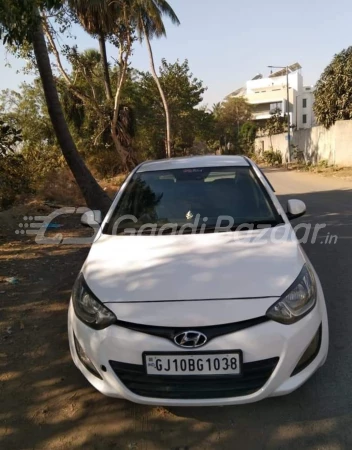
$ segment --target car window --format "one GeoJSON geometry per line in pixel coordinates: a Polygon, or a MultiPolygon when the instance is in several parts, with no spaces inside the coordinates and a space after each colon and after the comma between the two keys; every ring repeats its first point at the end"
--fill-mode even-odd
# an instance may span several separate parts
{"type": "Polygon", "coordinates": [[[239,224],[257,222],[275,222],[279,220],[277,212],[271,202],[263,186],[250,167],[239,167],[197,168],[135,173],[125,190],[113,213],[108,225],[103,231],[112,235],[114,231],[132,227],[137,228],[148,223],[156,224],[157,228],[169,223],[181,226],[187,223],[194,223],[196,218],[209,226],[214,226],[221,216],[227,216],[233,219],[234,224],[239,224]]]}

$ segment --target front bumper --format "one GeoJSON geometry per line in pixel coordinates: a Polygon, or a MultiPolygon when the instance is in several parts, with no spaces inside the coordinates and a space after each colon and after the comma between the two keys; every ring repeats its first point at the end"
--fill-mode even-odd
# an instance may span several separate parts
{"type": "Polygon", "coordinates": [[[222,398],[178,399],[149,397],[138,395],[127,388],[125,384],[118,378],[109,362],[113,361],[142,367],[142,352],[173,352],[177,349],[174,344],[166,339],[138,332],[117,326],[111,326],[106,329],[98,331],[93,330],[82,323],[75,315],[71,300],[68,317],[68,330],[71,355],[76,365],[95,388],[107,396],[122,398],[142,404],[173,406],[209,406],[232,405],[249,403],[261,400],[267,397],[288,394],[299,387],[325,362],[328,351],[328,323],[324,298],[320,287],[318,291],[318,299],[317,304],[311,313],[295,324],[291,325],[284,325],[269,321],[247,329],[215,338],[203,347],[202,351],[218,351],[239,349],[243,351],[244,362],[249,367],[259,361],[275,358],[279,358],[272,373],[264,385],[255,392],[248,395],[222,398]],[[314,360],[298,374],[291,376],[301,357],[321,325],[322,329],[320,350],[314,360]],[[74,341],[74,335],[98,371],[102,379],[100,379],[87,370],[78,357],[74,341]]]}

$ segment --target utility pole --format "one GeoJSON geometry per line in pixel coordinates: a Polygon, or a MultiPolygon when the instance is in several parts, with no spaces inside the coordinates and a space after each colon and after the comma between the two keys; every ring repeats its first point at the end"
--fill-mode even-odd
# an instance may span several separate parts
{"type": "Polygon", "coordinates": [[[290,110],[289,87],[289,68],[290,67],[286,66],[286,73],[287,93],[287,130],[288,150],[288,163],[292,162],[291,161],[291,147],[290,142],[291,144],[290,122],[290,110]]]}
{"type": "Polygon", "coordinates": [[[292,162],[291,161],[291,146],[290,119],[290,108],[289,87],[289,66],[268,66],[268,68],[286,69],[286,84],[287,94],[286,92],[287,98],[287,131],[288,151],[287,153],[288,157],[288,163],[292,162]]]}

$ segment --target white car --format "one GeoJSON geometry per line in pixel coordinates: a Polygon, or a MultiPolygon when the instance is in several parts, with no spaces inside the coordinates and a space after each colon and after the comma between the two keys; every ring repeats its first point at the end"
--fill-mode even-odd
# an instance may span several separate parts
{"type": "MultiPolygon", "coordinates": [[[[205,156],[145,162],[137,167],[122,186],[96,235],[93,245],[74,286],[68,314],[68,334],[73,361],[92,385],[103,394],[144,404],[177,406],[232,405],[247,403],[292,392],[304,383],[326,360],[328,349],[328,323],[324,296],[318,276],[300,245],[289,221],[304,214],[306,205],[298,200],[289,200],[286,213],[278,201],[270,184],[259,168],[248,158],[240,156],[205,156]]],[[[100,223],[99,212],[88,211],[82,218],[82,224],[100,223]]]]}

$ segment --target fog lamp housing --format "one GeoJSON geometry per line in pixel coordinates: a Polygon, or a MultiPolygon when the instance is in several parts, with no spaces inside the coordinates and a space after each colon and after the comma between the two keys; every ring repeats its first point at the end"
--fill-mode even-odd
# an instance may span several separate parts
{"type": "Polygon", "coordinates": [[[300,359],[296,367],[290,376],[296,375],[306,368],[316,357],[320,351],[322,334],[322,325],[320,325],[318,330],[307,348],[300,359]]]}
{"type": "Polygon", "coordinates": [[[74,336],[75,348],[79,359],[86,369],[91,373],[98,378],[102,380],[103,379],[88,356],[87,355],[78,341],[75,335],[74,336]]]}

